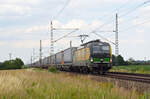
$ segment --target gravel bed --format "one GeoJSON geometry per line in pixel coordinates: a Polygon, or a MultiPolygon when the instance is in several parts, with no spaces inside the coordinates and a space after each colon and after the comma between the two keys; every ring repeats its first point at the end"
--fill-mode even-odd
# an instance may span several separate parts
{"type": "Polygon", "coordinates": [[[94,80],[102,82],[110,82],[114,84],[115,86],[122,87],[128,90],[133,90],[134,88],[137,92],[142,93],[146,92],[150,92],[150,84],[139,82],[124,80],[118,79],[105,77],[97,76],[91,76],[91,79],[94,80]]]}

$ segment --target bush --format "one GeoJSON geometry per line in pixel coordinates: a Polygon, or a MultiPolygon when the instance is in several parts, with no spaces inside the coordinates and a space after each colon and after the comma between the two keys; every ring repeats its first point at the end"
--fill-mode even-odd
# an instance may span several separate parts
{"type": "Polygon", "coordinates": [[[48,68],[49,73],[50,72],[57,73],[59,71],[55,68],[57,67],[52,66],[48,68]]]}
{"type": "Polygon", "coordinates": [[[13,69],[21,69],[24,64],[22,60],[18,58],[14,59],[16,60],[11,60],[3,62],[0,66],[0,70],[13,69]]]}
{"type": "Polygon", "coordinates": [[[22,65],[21,68],[23,69],[27,69],[30,68],[24,65],[22,65]]]}

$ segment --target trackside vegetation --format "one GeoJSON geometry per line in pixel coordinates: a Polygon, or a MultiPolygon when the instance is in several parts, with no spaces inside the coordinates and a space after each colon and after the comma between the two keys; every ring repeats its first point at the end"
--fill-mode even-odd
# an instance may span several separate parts
{"type": "Polygon", "coordinates": [[[0,91],[0,98],[3,99],[149,99],[150,95],[149,93],[139,94],[133,89],[134,90],[126,90],[117,86],[115,86],[111,83],[104,83],[96,81],[91,79],[91,76],[84,75],[80,75],[67,73],[63,73],[59,72],[60,73],[54,73],[46,71],[47,70],[40,71],[33,69],[21,69],[23,70],[0,71],[0,86],[1,84],[0,91]]]}
{"type": "Polygon", "coordinates": [[[150,74],[150,65],[131,65],[127,66],[113,66],[111,70],[111,71],[116,72],[123,72],[136,73],[149,74],[150,74]]]}
{"type": "Polygon", "coordinates": [[[15,69],[21,69],[24,65],[23,61],[19,58],[14,59],[16,60],[12,60],[4,61],[4,62],[0,64],[0,70],[4,70],[15,69]]]}
{"type": "Polygon", "coordinates": [[[58,71],[55,66],[50,66],[48,69],[49,72],[57,73],[58,71]]]}
{"type": "Polygon", "coordinates": [[[150,65],[150,60],[145,61],[143,60],[137,60],[137,61],[132,58],[132,57],[125,61],[123,57],[124,56],[118,55],[119,56],[112,55],[112,65],[114,66],[118,65],[116,66],[122,66],[135,65],[150,65]]]}

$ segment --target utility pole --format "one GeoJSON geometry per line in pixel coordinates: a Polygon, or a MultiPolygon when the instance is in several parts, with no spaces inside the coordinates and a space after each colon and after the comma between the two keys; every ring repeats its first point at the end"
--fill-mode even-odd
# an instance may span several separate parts
{"type": "Polygon", "coordinates": [[[51,66],[52,64],[52,57],[51,57],[54,53],[54,48],[53,35],[53,22],[51,20],[50,25],[51,32],[50,35],[50,45],[51,43],[50,48],[50,61],[49,59],[51,66]]]}
{"type": "Polygon", "coordinates": [[[118,14],[116,12],[116,27],[115,34],[116,32],[115,37],[115,50],[116,60],[115,58],[116,62],[116,65],[118,65],[118,59],[117,58],[119,54],[119,47],[118,34],[118,14]]]}
{"type": "MultiPolygon", "coordinates": [[[[70,33],[70,34],[78,30],[77,28],[54,28],[53,25],[53,21],[51,21],[50,24],[50,31],[51,29],[50,38],[50,56],[52,56],[54,53],[54,43],[55,43],[59,40],[67,36],[68,35],[66,35],[62,37],[57,40],[54,40],[53,35],[53,31],[56,30],[75,30],[71,32],[70,33]]],[[[50,64],[51,62],[51,57],[50,58],[50,64]]]]}
{"type": "Polygon", "coordinates": [[[50,52],[50,56],[53,55],[54,51],[54,47],[53,38],[53,22],[51,20],[51,34],[50,41],[51,39],[50,43],[51,41],[50,52]]]}
{"type": "Polygon", "coordinates": [[[144,57],[145,65],[147,63],[146,58],[147,57],[144,57]]]}
{"type": "Polygon", "coordinates": [[[32,55],[33,60],[32,58],[32,64],[34,62],[36,58],[35,57],[35,49],[33,47],[33,57],[32,55]]]}
{"type": "Polygon", "coordinates": [[[40,55],[39,60],[40,64],[40,68],[42,68],[42,40],[40,40],[40,48],[39,52],[40,50],[40,54],[39,57],[40,55]]]}
{"type": "Polygon", "coordinates": [[[12,53],[9,53],[9,59],[11,62],[12,53]]]}
{"type": "Polygon", "coordinates": [[[70,48],[72,48],[72,41],[70,41],[70,48]]]}
{"type": "Polygon", "coordinates": [[[31,55],[31,68],[32,66],[32,53],[31,55]]]}
{"type": "Polygon", "coordinates": [[[116,31],[115,38],[115,45],[116,43],[115,48],[115,55],[118,56],[119,54],[119,46],[118,33],[118,14],[116,12],[116,28],[115,33],[116,31]]]}

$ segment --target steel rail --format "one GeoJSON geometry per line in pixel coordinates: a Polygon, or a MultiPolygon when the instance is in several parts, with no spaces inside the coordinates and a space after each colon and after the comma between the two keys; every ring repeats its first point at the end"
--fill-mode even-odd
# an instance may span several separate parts
{"type": "Polygon", "coordinates": [[[115,79],[126,80],[140,82],[145,83],[149,83],[150,85],[150,75],[148,74],[149,75],[145,74],[139,74],[129,73],[125,73],[113,72],[109,72],[105,75],[101,75],[104,77],[115,78],[115,79]]]}

